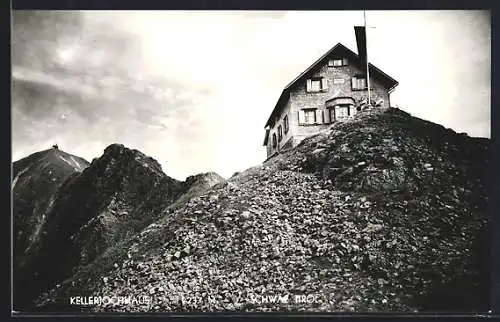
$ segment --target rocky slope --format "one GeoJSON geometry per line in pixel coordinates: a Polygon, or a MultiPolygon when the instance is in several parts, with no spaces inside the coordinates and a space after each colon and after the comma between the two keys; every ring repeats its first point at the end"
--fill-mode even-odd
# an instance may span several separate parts
{"type": "Polygon", "coordinates": [[[131,238],[116,246],[38,299],[37,310],[127,311],[221,311],[232,310],[259,311],[455,311],[486,310],[488,306],[488,286],[487,181],[489,140],[473,138],[411,116],[396,108],[384,112],[360,115],[350,121],[334,124],[322,133],[306,139],[297,147],[286,151],[263,164],[240,173],[179,206],[156,210],[162,217],[131,238]],[[142,303],[108,303],[86,306],[69,305],[69,296],[130,296],[136,298],[148,296],[150,300],[142,303]],[[268,296],[288,296],[287,300],[269,304],[268,296]],[[301,295],[311,296],[315,299],[304,304],[301,295]]]}
{"type": "Polygon", "coordinates": [[[199,196],[205,192],[209,189],[217,185],[223,184],[227,181],[215,172],[207,172],[187,177],[184,183],[185,191],[170,207],[181,207],[189,200],[195,197],[199,196]]]}
{"type": "Polygon", "coordinates": [[[13,247],[14,267],[24,269],[29,258],[39,241],[43,236],[42,228],[45,224],[47,219],[46,215],[52,208],[59,188],[68,178],[83,171],[89,164],[86,160],[55,148],[35,153],[14,163],[12,175],[13,225],[13,247]]]}
{"type": "MultiPolygon", "coordinates": [[[[15,265],[16,303],[20,309],[28,309],[32,298],[67,277],[80,268],[91,263],[110,247],[116,245],[139,232],[145,227],[157,219],[161,212],[155,210],[167,208],[180,196],[189,189],[196,190],[193,196],[207,188],[196,182],[182,182],[165,175],[157,161],[137,151],[126,148],[122,145],[115,144],[106,148],[103,155],[88,165],[82,172],[63,172],[53,184],[58,183],[57,187],[48,186],[46,180],[41,179],[39,167],[26,168],[25,165],[33,156],[14,162],[14,169],[27,169],[23,174],[32,179],[29,191],[39,194],[49,188],[51,192],[49,200],[50,207],[42,208],[37,200],[22,199],[17,191],[25,177],[14,178],[14,197],[37,209],[37,214],[28,215],[18,200],[14,205],[15,213],[21,213],[32,222],[39,214],[44,220],[35,228],[41,237],[32,243],[30,248],[25,254],[25,259],[21,264],[15,265]]],[[[67,156],[63,151],[55,150],[49,153],[57,155],[59,159],[73,160],[73,156],[67,156]]],[[[44,157],[45,165],[50,169],[59,165],[44,157]]],[[[15,226],[15,234],[22,234],[22,228],[15,226]]],[[[20,174],[22,170],[13,172],[20,174]]]]}

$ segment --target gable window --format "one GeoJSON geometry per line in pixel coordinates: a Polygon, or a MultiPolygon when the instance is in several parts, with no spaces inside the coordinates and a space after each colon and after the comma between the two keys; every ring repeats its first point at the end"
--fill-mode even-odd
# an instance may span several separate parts
{"type": "Polygon", "coordinates": [[[347,66],[348,64],[347,58],[336,58],[334,59],[330,59],[328,62],[328,66],[330,67],[334,67],[347,66]]]}
{"type": "Polygon", "coordinates": [[[276,133],[273,133],[273,137],[272,140],[273,148],[276,148],[277,144],[277,142],[276,133]]]}
{"type": "Polygon", "coordinates": [[[306,91],[309,92],[317,92],[326,91],[328,87],[327,79],[325,78],[310,78],[312,79],[307,79],[306,86],[306,91]]]}
{"type": "Polygon", "coordinates": [[[282,127],[280,124],[278,127],[278,141],[281,141],[283,137],[283,134],[282,127]]]}
{"type": "Polygon", "coordinates": [[[320,79],[311,79],[310,82],[309,92],[319,92],[321,89],[321,83],[320,79]]]}
{"type": "Polygon", "coordinates": [[[365,76],[357,75],[358,76],[354,76],[351,80],[352,90],[362,90],[367,89],[367,85],[366,78],[365,76]]]}
{"type": "Polygon", "coordinates": [[[288,117],[286,114],[283,120],[284,129],[284,133],[287,134],[289,129],[289,122],[288,117]]]}

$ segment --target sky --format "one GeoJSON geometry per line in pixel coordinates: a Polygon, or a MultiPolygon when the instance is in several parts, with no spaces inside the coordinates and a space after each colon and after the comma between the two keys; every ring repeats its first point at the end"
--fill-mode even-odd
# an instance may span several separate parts
{"type": "MultiPolygon", "coordinates": [[[[14,11],[12,29],[12,156],[14,161],[58,143],[60,149],[88,160],[101,156],[106,146],[117,143],[136,149],[156,159],[166,174],[179,180],[201,172],[214,171],[227,178],[234,173],[262,163],[265,159],[264,126],[281,92],[286,85],[339,41],[357,53],[354,26],[363,24],[363,11],[14,11]]],[[[369,61],[398,81],[399,85],[391,95],[391,104],[419,117],[476,137],[490,137],[491,81],[491,36],[489,11],[366,11],[369,61]]]]}

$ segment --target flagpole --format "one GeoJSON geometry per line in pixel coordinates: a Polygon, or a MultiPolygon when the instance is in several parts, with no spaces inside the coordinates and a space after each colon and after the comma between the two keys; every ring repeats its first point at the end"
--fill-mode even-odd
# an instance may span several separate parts
{"type": "Polygon", "coordinates": [[[369,66],[368,53],[367,46],[368,48],[367,39],[367,33],[366,14],[366,10],[364,10],[363,13],[364,17],[365,37],[365,47],[366,55],[366,71],[367,77],[366,82],[367,80],[368,99],[368,105],[370,109],[371,107],[371,100],[370,87],[370,83],[369,66]]]}

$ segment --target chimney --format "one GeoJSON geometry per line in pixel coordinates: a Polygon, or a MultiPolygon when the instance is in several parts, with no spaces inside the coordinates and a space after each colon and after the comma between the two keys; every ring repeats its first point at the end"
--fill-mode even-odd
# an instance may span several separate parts
{"type": "Polygon", "coordinates": [[[354,26],[355,32],[357,47],[359,57],[363,63],[366,63],[367,52],[366,43],[366,30],[364,26],[354,26]]]}

